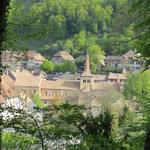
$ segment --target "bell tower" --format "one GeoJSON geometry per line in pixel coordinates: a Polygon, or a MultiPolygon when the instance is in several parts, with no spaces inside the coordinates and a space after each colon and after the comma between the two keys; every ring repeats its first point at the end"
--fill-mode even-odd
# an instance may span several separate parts
{"type": "Polygon", "coordinates": [[[80,89],[86,89],[87,88],[88,89],[92,89],[93,82],[93,78],[90,70],[90,67],[89,54],[87,53],[85,61],[85,64],[83,73],[81,74],[80,83],[80,89]]]}

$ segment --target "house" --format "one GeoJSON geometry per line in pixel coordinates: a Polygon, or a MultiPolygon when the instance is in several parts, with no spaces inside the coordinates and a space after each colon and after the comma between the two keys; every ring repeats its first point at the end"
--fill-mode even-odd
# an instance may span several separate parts
{"type": "Polygon", "coordinates": [[[108,76],[108,80],[112,82],[118,83],[122,83],[127,80],[127,78],[125,74],[117,73],[112,73],[110,72],[108,76]]]}
{"type": "Polygon", "coordinates": [[[68,61],[75,62],[75,60],[73,56],[66,51],[59,51],[59,52],[53,55],[52,60],[54,63],[63,63],[64,61],[68,61]]]}
{"type": "Polygon", "coordinates": [[[45,59],[42,55],[34,50],[30,50],[26,52],[26,57],[27,55],[28,60],[34,60],[36,63],[41,64],[42,64],[45,59]]]}
{"type": "Polygon", "coordinates": [[[29,70],[33,70],[38,69],[40,68],[40,64],[42,64],[45,59],[42,55],[34,50],[30,50],[25,53],[25,57],[23,57],[27,60],[22,61],[22,63],[24,67],[25,68],[29,70]]]}
{"type": "Polygon", "coordinates": [[[5,51],[3,52],[1,57],[2,63],[3,65],[7,65],[9,70],[13,70],[17,71],[15,70],[25,69],[32,70],[36,69],[40,67],[40,63],[41,65],[45,59],[39,52],[38,54],[35,50],[31,50],[29,51],[22,52],[18,51],[5,51]]]}
{"type": "Polygon", "coordinates": [[[122,57],[121,56],[117,56],[109,55],[104,59],[106,60],[104,60],[106,65],[114,67],[117,67],[119,63],[120,64],[122,60],[122,57]]]}
{"type": "Polygon", "coordinates": [[[122,68],[124,67],[125,69],[125,67],[129,69],[131,71],[139,71],[140,70],[142,66],[141,67],[141,62],[137,59],[141,56],[140,55],[139,53],[136,53],[136,51],[130,51],[132,50],[129,51],[123,55],[122,56],[123,60],[122,58],[122,63],[118,66],[122,68]]]}
{"type": "Polygon", "coordinates": [[[11,51],[3,51],[1,57],[1,61],[2,65],[7,67],[8,68],[12,70],[16,70],[18,68],[18,64],[19,64],[17,60],[18,59],[14,57],[11,51]]]}
{"type": "Polygon", "coordinates": [[[139,62],[138,57],[141,55],[139,54],[138,54],[134,51],[131,50],[129,51],[123,55],[121,56],[108,56],[105,58],[105,62],[106,66],[113,67],[115,67],[119,69],[125,69],[132,72],[137,71],[139,71],[142,67],[140,61],[139,62]]]}

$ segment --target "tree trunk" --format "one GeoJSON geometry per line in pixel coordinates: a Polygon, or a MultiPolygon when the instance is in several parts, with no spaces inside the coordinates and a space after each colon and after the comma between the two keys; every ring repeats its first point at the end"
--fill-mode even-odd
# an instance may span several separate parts
{"type": "Polygon", "coordinates": [[[9,5],[10,0],[1,0],[0,5],[0,50],[2,50],[2,43],[4,40],[5,35],[6,21],[6,15],[7,9],[9,5]]]}
{"type": "MultiPolygon", "coordinates": [[[[2,43],[4,40],[5,35],[6,21],[6,16],[7,8],[9,5],[10,0],[1,0],[0,3],[0,56],[1,58],[2,50],[2,43]]],[[[2,143],[1,137],[2,139],[1,135],[2,137],[2,131],[0,128],[0,149],[2,148],[2,144],[1,141],[2,143]]],[[[2,71],[0,67],[0,75],[2,71]]],[[[0,65],[1,67],[1,63],[0,65]]],[[[0,119],[2,119],[1,117],[0,119]]]]}

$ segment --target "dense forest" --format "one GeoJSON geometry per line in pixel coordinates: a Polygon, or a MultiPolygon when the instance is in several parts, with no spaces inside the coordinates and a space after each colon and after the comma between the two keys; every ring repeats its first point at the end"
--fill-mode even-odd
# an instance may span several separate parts
{"type": "Polygon", "coordinates": [[[93,52],[91,53],[97,53],[100,55],[117,54],[121,54],[129,50],[135,48],[133,42],[125,42],[134,37],[132,26],[132,21],[134,17],[128,13],[130,2],[127,0],[81,0],[74,0],[70,1],[66,0],[12,0],[10,4],[10,9],[8,17],[7,36],[7,40],[3,45],[8,49],[13,49],[17,50],[24,49],[35,49],[44,53],[51,55],[60,50],[66,50],[70,52],[73,56],[77,57],[82,54],[83,54],[88,50],[93,52]]]}

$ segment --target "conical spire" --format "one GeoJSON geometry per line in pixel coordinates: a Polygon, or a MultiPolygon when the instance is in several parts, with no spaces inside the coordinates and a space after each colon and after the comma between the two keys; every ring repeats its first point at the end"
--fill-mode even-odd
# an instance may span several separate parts
{"type": "Polygon", "coordinates": [[[90,66],[89,58],[89,54],[87,53],[85,62],[84,71],[83,70],[82,76],[87,76],[91,75],[90,66]]]}

